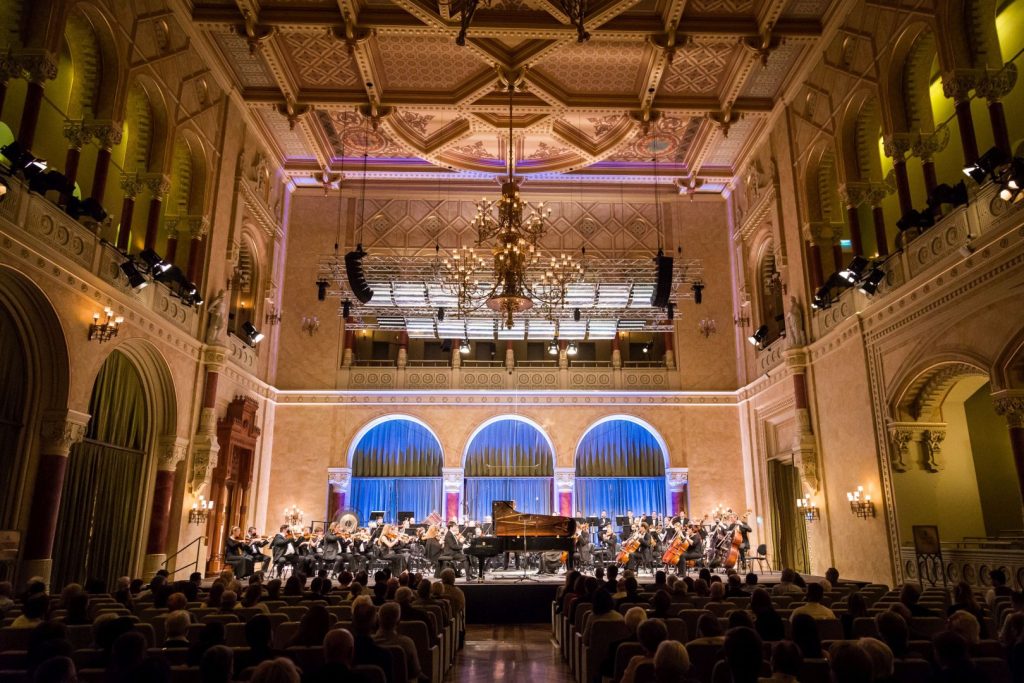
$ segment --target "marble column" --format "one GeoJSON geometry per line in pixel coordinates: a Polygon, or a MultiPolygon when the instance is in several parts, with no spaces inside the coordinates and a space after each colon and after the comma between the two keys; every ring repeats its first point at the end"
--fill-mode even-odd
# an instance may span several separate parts
{"type": "Polygon", "coordinates": [[[461,519],[464,507],[461,503],[464,492],[464,468],[452,468],[444,467],[442,471],[445,506],[444,510],[439,512],[445,521],[461,519]]]}
{"type": "Polygon", "coordinates": [[[976,86],[977,76],[974,71],[970,70],[959,69],[942,75],[943,92],[946,97],[954,100],[955,115],[957,119],[965,166],[975,163],[979,157],[979,151],[972,117],[970,91],[976,86]]]}
{"type": "Polygon", "coordinates": [[[512,341],[506,341],[505,364],[506,368],[510,371],[514,369],[515,363],[514,349],[512,341]]]}
{"type": "Polygon", "coordinates": [[[80,159],[81,148],[92,139],[92,132],[80,121],[73,121],[69,120],[64,123],[63,134],[68,141],[64,167],[64,174],[67,179],[68,189],[61,196],[61,203],[66,205],[72,195],[77,176],[80,159]]]}
{"type": "Polygon", "coordinates": [[[574,505],[575,468],[571,467],[567,468],[560,468],[556,467],[554,470],[554,480],[556,501],[555,514],[563,516],[571,517],[575,516],[574,505]]]}
{"type": "Polygon", "coordinates": [[[1002,100],[1011,92],[1015,85],[1017,78],[1017,69],[1014,63],[1010,61],[1000,70],[987,72],[984,77],[979,80],[976,86],[976,94],[987,99],[988,109],[995,145],[1009,157],[1014,156],[1002,100]]]}
{"type": "Polygon", "coordinates": [[[816,441],[814,436],[813,425],[809,408],[809,398],[806,380],[806,369],[811,357],[804,347],[788,348],[784,353],[784,359],[793,377],[793,393],[797,427],[793,436],[792,447],[795,459],[799,461],[801,474],[807,488],[813,492],[818,492],[820,485],[816,441]]]}
{"type": "Polygon", "coordinates": [[[334,522],[346,508],[351,481],[351,468],[328,468],[328,489],[327,512],[326,520],[330,523],[334,522]]]}
{"type": "Polygon", "coordinates": [[[126,174],[121,176],[121,187],[124,194],[120,217],[120,225],[118,229],[116,247],[127,254],[130,248],[130,238],[136,197],[145,185],[135,174],[126,174]]]}
{"type": "Polygon", "coordinates": [[[169,217],[165,221],[164,227],[167,234],[167,239],[165,249],[163,255],[164,260],[169,263],[174,263],[177,255],[177,249],[180,231],[177,220],[169,217]]]}
{"type": "Polygon", "coordinates": [[[57,78],[57,57],[47,52],[23,55],[19,59],[20,67],[28,74],[28,84],[17,137],[17,141],[28,150],[33,147],[44,93],[44,85],[47,80],[51,80],[57,78]]]}
{"type": "Polygon", "coordinates": [[[99,145],[93,177],[90,197],[99,204],[103,206],[113,147],[121,142],[123,125],[119,123],[104,123],[102,124],[94,124],[89,127],[93,137],[99,145]]]}
{"type": "Polygon", "coordinates": [[[343,367],[347,368],[352,366],[355,358],[354,353],[355,341],[356,333],[354,329],[350,329],[350,325],[355,321],[351,316],[345,320],[344,341],[342,363],[343,367]]]}
{"type": "Polygon", "coordinates": [[[41,576],[48,583],[51,575],[53,547],[67,462],[72,446],[84,438],[90,416],[76,411],[46,411],[42,416],[36,475],[31,497],[27,529],[23,541],[21,577],[41,576]]]}
{"type": "Polygon", "coordinates": [[[188,439],[172,435],[160,438],[157,447],[157,467],[145,553],[143,576],[151,576],[162,567],[168,555],[167,539],[177,467],[187,456],[188,439]]]}
{"type": "MultiPolygon", "coordinates": [[[[146,177],[146,184],[150,191],[151,196],[147,214],[147,221],[144,236],[144,249],[156,249],[159,231],[160,221],[163,211],[163,203],[170,189],[170,180],[164,175],[154,175],[146,177]]],[[[191,269],[191,262],[188,267],[191,269]]]]}
{"type": "MultiPolygon", "coordinates": [[[[938,184],[934,160],[934,155],[943,152],[948,144],[950,135],[948,127],[944,127],[939,131],[928,134],[922,134],[918,137],[913,146],[913,154],[922,161],[922,171],[925,188],[926,198],[930,198],[938,184]]],[[[941,207],[936,207],[934,211],[937,219],[942,214],[941,207]]]]}
{"type": "Polygon", "coordinates": [[[190,245],[187,268],[187,279],[201,289],[201,284],[203,273],[204,250],[203,242],[209,230],[209,223],[205,217],[190,217],[189,221],[190,245]]]}
{"type": "Polygon", "coordinates": [[[669,517],[678,515],[683,516],[689,516],[689,512],[687,508],[688,468],[666,468],[666,478],[667,492],[669,497],[668,502],[668,512],[669,517]]]}
{"type": "Polygon", "coordinates": [[[889,249],[886,224],[885,221],[884,211],[881,205],[885,198],[891,194],[891,189],[883,183],[873,183],[870,188],[867,199],[871,203],[872,209],[872,220],[877,252],[878,256],[883,257],[889,255],[889,249]]]}
{"type": "Polygon", "coordinates": [[[611,341],[612,357],[611,356],[612,367],[619,370],[622,366],[622,362],[620,344],[621,344],[619,331],[616,331],[611,341]]]}
{"type": "Polygon", "coordinates": [[[850,235],[851,247],[854,256],[863,256],[863,249],[860,220],[858,207],[865,201],[867,193],[867,187],[865,183],[859,183],[850,182],[840,187],[840,195],[845,204],[850,235]]]}
{"type": "Polygon", "coordinates": [[[895,182],[901,216],[913,210],[913,203],[911,195],[909,179],[906,164],[906,156],[913,146],[910,136],[904,133],[884,135],[883,143],[884,153],[892,159],[895,182]]]}
{"type": "Polygon", "coordinates": [[[994,396],[994,405],[996,413],[1005,418],[1008,426],[1011,446],[1017,475],[1019,489],[1024,499],[1024,394],[1008,394],[994,396]]]}
{"type": "Polygon", "coordinates": [[[407,366],[408,358],[408,351],[409,337],[407,332],[403,331],[399,333],[398,345],[397,368],[404,368],[407,366]]]}

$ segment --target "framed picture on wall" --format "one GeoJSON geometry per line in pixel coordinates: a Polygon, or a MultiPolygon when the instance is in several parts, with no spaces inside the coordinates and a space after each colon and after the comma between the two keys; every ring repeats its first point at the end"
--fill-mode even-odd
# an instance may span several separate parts
{"type": "Polygon", "coordinates": [[[941,547],[938,526],[934,525],[913,525],[913,536],[915,551],[918,556],[923,555],[936,555],[941,553],[941,547]]]}

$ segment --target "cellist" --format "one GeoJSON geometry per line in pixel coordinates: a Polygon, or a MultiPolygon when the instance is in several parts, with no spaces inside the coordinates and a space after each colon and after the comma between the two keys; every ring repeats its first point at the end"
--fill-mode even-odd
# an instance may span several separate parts
{"type": "Polygon", "coordinates": [[[735,513],[731,513],[728,518],[728,530],[730,534],[738,528],[741,534],[742,539],[739,548],[739,563],[741,567],[746,568],[746,554],[750,547],[748,534],[753,530],[747,523],[750,512],[749,509],[741,520],[735,513]]]}

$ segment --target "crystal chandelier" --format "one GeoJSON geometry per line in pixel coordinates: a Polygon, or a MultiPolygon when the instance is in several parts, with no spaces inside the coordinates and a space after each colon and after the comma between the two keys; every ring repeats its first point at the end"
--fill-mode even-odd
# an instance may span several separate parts
{"type": "Polygon", "coordinates": [[[551,212],[542,204],[524,216],[528,206],[521,198],[514,167],[513,102],[516,82],[509,78],[507,87],[509,98],[509,113],[507,179],[503,182],[501,197],[497,200],[480,199],[472,226],[476,230],[478,245],[492,240],[493,288],[483,293],[475,272],[483,267],[483,259],[464,247],[446,261],[446,283],[455,290],[461,308],[470,308],[482,295],[488,308],[502,315],[505,327],[512,329],[514,315],[530,310],[538,300],[550,309],[564,307],[567,285],[583,278],[584,264],[567,255],[542,259],[538,249],[539,241],[545,233],[551,212]]]}

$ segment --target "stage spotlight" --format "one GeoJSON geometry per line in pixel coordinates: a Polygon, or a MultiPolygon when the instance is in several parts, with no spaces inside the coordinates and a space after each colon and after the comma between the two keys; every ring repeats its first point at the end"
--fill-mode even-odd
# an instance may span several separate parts
{"type": "Polygon", "coordinates": [[[325,301],[329,283],[325,280],[316,280],[317,293],[317,297],[318,301],[325,301]]]}
{"type": "Polygon", "coordinates": [[[578,321],[577,322],[581,320],[581,311],[578,307],[573,310],[573,317],[574,321],[578,321]]]}
{"type": "Polygon", "coordinates": [[[967,205],[969,200],[965,181],[961,181],[955,185],[943,184],[937,186],[930,195],[928,201],[928,206],[933,209],[937,208],[944,204],[951,204],[954,208],[967,205]]]}
{"type": "Polygon", "coordinates": [[[62,173],[53,169],[33,175],[29,181],[29,191],[37,194],[44,195],[49,191],[56,190],[62,194],[66,193],[70,194],[71,186],[68,178],[62,173]]]}
{"type": "Polygon", "coordinates": [[[578,347],[576,341],[571,341],[567,346],[566,352],[568,356],[576,356],[578,353],[578,347]]]}
{"type": "Polygon", "coordinates": [[[755,346],[759,346],[767,336],[768,332],[768,329],[766,325],[760,325],[748,338],[748,342],[755,346]]]}
{"type": "Polygon", "coordinates": [[[651,349],[651,344],[652,343],[648,342],[643,344],[641,348],[641,352],[646,355],[650,353],[651,349]]]}
{"type": "Polygon", "coordinates": [[[860,256],[855,256],[848,266],[839,272],[839,277],[845,280],[853,285],[861,276],[863,272],[868,265],[868,260],[860,256]]]}
{"type": "Polygon", "coordinates": [[[1012,161],[1007,173],[1007,186],[1018,191],[1024,188],[1024,158],[1019,157],[1015,157],[1012,161]]]}
{"type": "Polygon", "coordinates": [[[0,177],[0,201],[3,201],[7,196],[9,192],[9,186],[7,182],[0,177]]]}
{"type": "Polygon", "coordinates": [[[471,349],[470,343],[467,339],[463,339],[460,343],[459,348],[459,352],[463,355],[467,355],[470,353],[471,349]]]}
{"type": "Polygon", "coordinates": [[[241,329],[247,340],[250,346],[254,346],[262,340],[264,336],[252,323],[251,321],[247,321],[243,324],[241,329]]]}
{"type": "Polygon", "coordinates": [[[967,176],[972,178],[977,184],[983,184],[990,175],[994,177],[997,171],[1011,161],[1007,154],[997,147],[992,147],[979,158],[977,162],[963,167],[963,171],[967,176]]]}
{"type": "Polygon", "coordinates": [[[897,223],[897,227],[902,233],[915,228],[924,229],[932,227],[935,222],[934,215],[930,212],[922,212],[912,209],[905,213],[897,223]]]}
{"type": "Polygon", "coordinates": [[[811,304],[812,308],[819,310],[829,308],[831,304],[830,286],[826,284],[818,289],[813,296],[811,304]]]}
{"type": "Polygon", "coordinates": [[[82,200],[75,197],[70,197],[65,212],[77,221],[83,215],[93,219],[96,223],[101,223],[109,216],[104,208],[92,197],[82,200]]]}
{"type": "Polygon", "coordinates": [[[444,321],[445,315],[445,308],[440,306],[437,310],[437,321],[440,322],[444,321]]]}
{"type": "Polygon", "coordinates": [[[166,262],[153,249],[145,249],[138,254],[142,260],[148,265],[150,270],[154,275],[161,274],[170,269],[172,264],[166,262]]]}
{"type": "Polygon", "coordinates": [[[0,149],[0,153],[7,158],[10,163],[11,173],[21,173],[25,178],[30,179],[46,170],[47,166],[47,162],[34,156],[31,152],[18,142],[14,141],[0,149]]]}
{"type": "Polygon", "coordinates": [[[127,278],[130,287],[136,290],[140,290],[148,285],[148,281],[139,271],[134,261],[128,260],[120,264],[120,268],[127,278]]]}
{"type": "Polygon", "coordinates": [[[705,286],[702,282],[696,282],[691,286],[694,296],[694,300],[697,305],[702,304],[702,292],[705,286]]]}
{"type": "Polygon", "coordinates": [[[552,356],[557,356],[559,351],[558,346],[557,340],[552,340],[548,343],[547,350],[548,354],[552,356]]]}
{"type": "Polygon", "coordinates": [[[859,286],[859,291],[869,296],[874,295],[877,291],[879,286],[885,277],[885,273],[881,268],[874,267],[869,272],[859,286]]]}
{"type": "Polygon", "coordinates": [[[675,304],[670,302],[667,307],[667,320],[674,320],[674,314],[675,304]]]}

